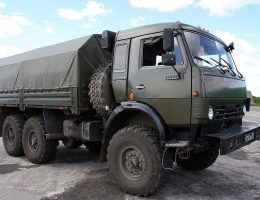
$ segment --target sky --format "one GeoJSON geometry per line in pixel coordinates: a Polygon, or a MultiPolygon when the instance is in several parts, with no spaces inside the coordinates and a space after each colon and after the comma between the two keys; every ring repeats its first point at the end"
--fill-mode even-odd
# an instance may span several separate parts
{"type": "Polygon", "coordinates": [[[236,50],[232,53],[237,66],[246,79],[248,90],[251,90],[254,96],[260,96],[260,0],[217,0],[213,1],[207,0],[112,0],[76,0],[46,0],[42,1],[32,0],[0,0],[0,58],[27,51],[33,49],[73,39],[94,33],[102,33],[103,30],[109,30],[116,31],[149,24],[165,22],[171,22],[178,21],[192,25],[204,27],[214,34],[218,36],[227,43],[234,42],[236,50]]]}

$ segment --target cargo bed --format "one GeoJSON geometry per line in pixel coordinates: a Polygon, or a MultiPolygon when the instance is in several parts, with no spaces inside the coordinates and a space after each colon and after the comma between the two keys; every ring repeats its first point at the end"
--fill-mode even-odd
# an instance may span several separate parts
{"type": "Polygon", "coordinates": [[[111,53],[102,49],[100,43],[101,35],[92,35],[54,45],[38,49],[11,57],[0,59],[0,107],[6,106],[11,107],[19,107],[22,111],[26,108],[45,108],[54,109],[71,110],[73,114],[79,114],[83,111],[91,109],[88,96],[88,86],[90,77],[98,66],[102,63],[111,60],[111,53]]]}

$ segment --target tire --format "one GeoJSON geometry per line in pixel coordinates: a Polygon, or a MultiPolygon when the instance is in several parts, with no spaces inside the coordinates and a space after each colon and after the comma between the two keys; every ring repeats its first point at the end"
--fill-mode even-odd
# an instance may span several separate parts
{"type": "Polygon", "coordinates": [[[95,141],[91,142],[86,142],[85,145],[88,150],[95,153],[100,153],[101,151],[101,149],[102,143],[98,141],[95,141]]]}
{"type": "Polygon", "coordinates": [[[113,137],[110,141],[108,149],[108,165],[110,172],[111,177],[112,177],[123,191],[132,194],[140,196],[147,196],[154,192],[166,182],[167,178],[167,172],[162,166],[161,160],[162,158],[162,149],[160,145],[158,136],[157,132],[153,129],[142,126],[128,126],[118,131],[113,137]]]}
{"type": "Polygon", "coordinates": [[[42,117],[35,117],[28,119],[25,124],[23,130],[23,146],[24,152],[29,161],[30,161],[35,164],[39,164],[46,163],[52,160],[55,156],[57,149],[58,141],[52,140],[46,140],[45,135],[46,132],[45,125],[44,121],[42,117]]]}
{"type": "Polygon", "coordinates": [[[217,146],[210,146],[206,151],[198,153],[194,154],[196,153],[191,152],[190,158],[185,160],[183,159],[177,158],[177,165],[184,169],[189,170],[203,170],[211,166],[216,160],[219,154],[219,147],[217,146]]]}
{"type": "Polygon", "coordinates": [[[75,139],[70,138],[66,140],[62,140],[63,144],[68,148],[75,148],[73,149],[78,148],[83,144],[82,141],[75,140],[75,139]]]}
{"type": "Polygon", "coordinates": [[[7,117],[4,122],[3,127],[3,141],[4,147],[7,153],[11,156],[20,156],[24,155],[22,143],[22,132],[25,120],[25,118],[21,115],[17,115],[19,114],[15,115],[12,115],[7,117]]]}
{"type": "Polygon", "coordinates": [[[107,62],[102,64],[97,68],[95,73],[90,77],[89,92],[88,92],[90,99],[91,104],[92,103],[93,107],[96,111],[97,114],[101,117],[106,117],[108,113],[109,110],[112,110],[115,104],[115,100],[113,91],[111,83],[111,66],[112,66],[111,62],[107,62]]]}
{"type": "Polygon", "coordinates": [[[9,114],[9,112],[7,112],[7,110],[3,108],[0,108],[0,137],[2,137],[3,125],[6,118],[9,114]]]}

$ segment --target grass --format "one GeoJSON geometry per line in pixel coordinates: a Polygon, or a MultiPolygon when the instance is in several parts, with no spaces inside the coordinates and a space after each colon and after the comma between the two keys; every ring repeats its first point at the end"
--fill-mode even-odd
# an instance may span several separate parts
{"type": "Polygon", "coordinates": [[[253,96],[253,100],[254,100],[256,106],[260,106],[260,97],[257,97],[253,96]]]}

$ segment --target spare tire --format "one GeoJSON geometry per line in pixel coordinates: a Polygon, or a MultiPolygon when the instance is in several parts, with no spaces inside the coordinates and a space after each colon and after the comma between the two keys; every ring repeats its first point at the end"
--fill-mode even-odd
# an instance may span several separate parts
{"type": "Polygon", "coordinates": [[[97,114],[101,117],[106,117],[110,110],[112,110],[115,104],[115,100],[113,91],[111,83],[111,73],[112,63],[110,62],[105,62],[98,67],[95,72],[90,78],[89,91],[90,102],[92,103],[93,107],[96,111],[97,114]]]}

